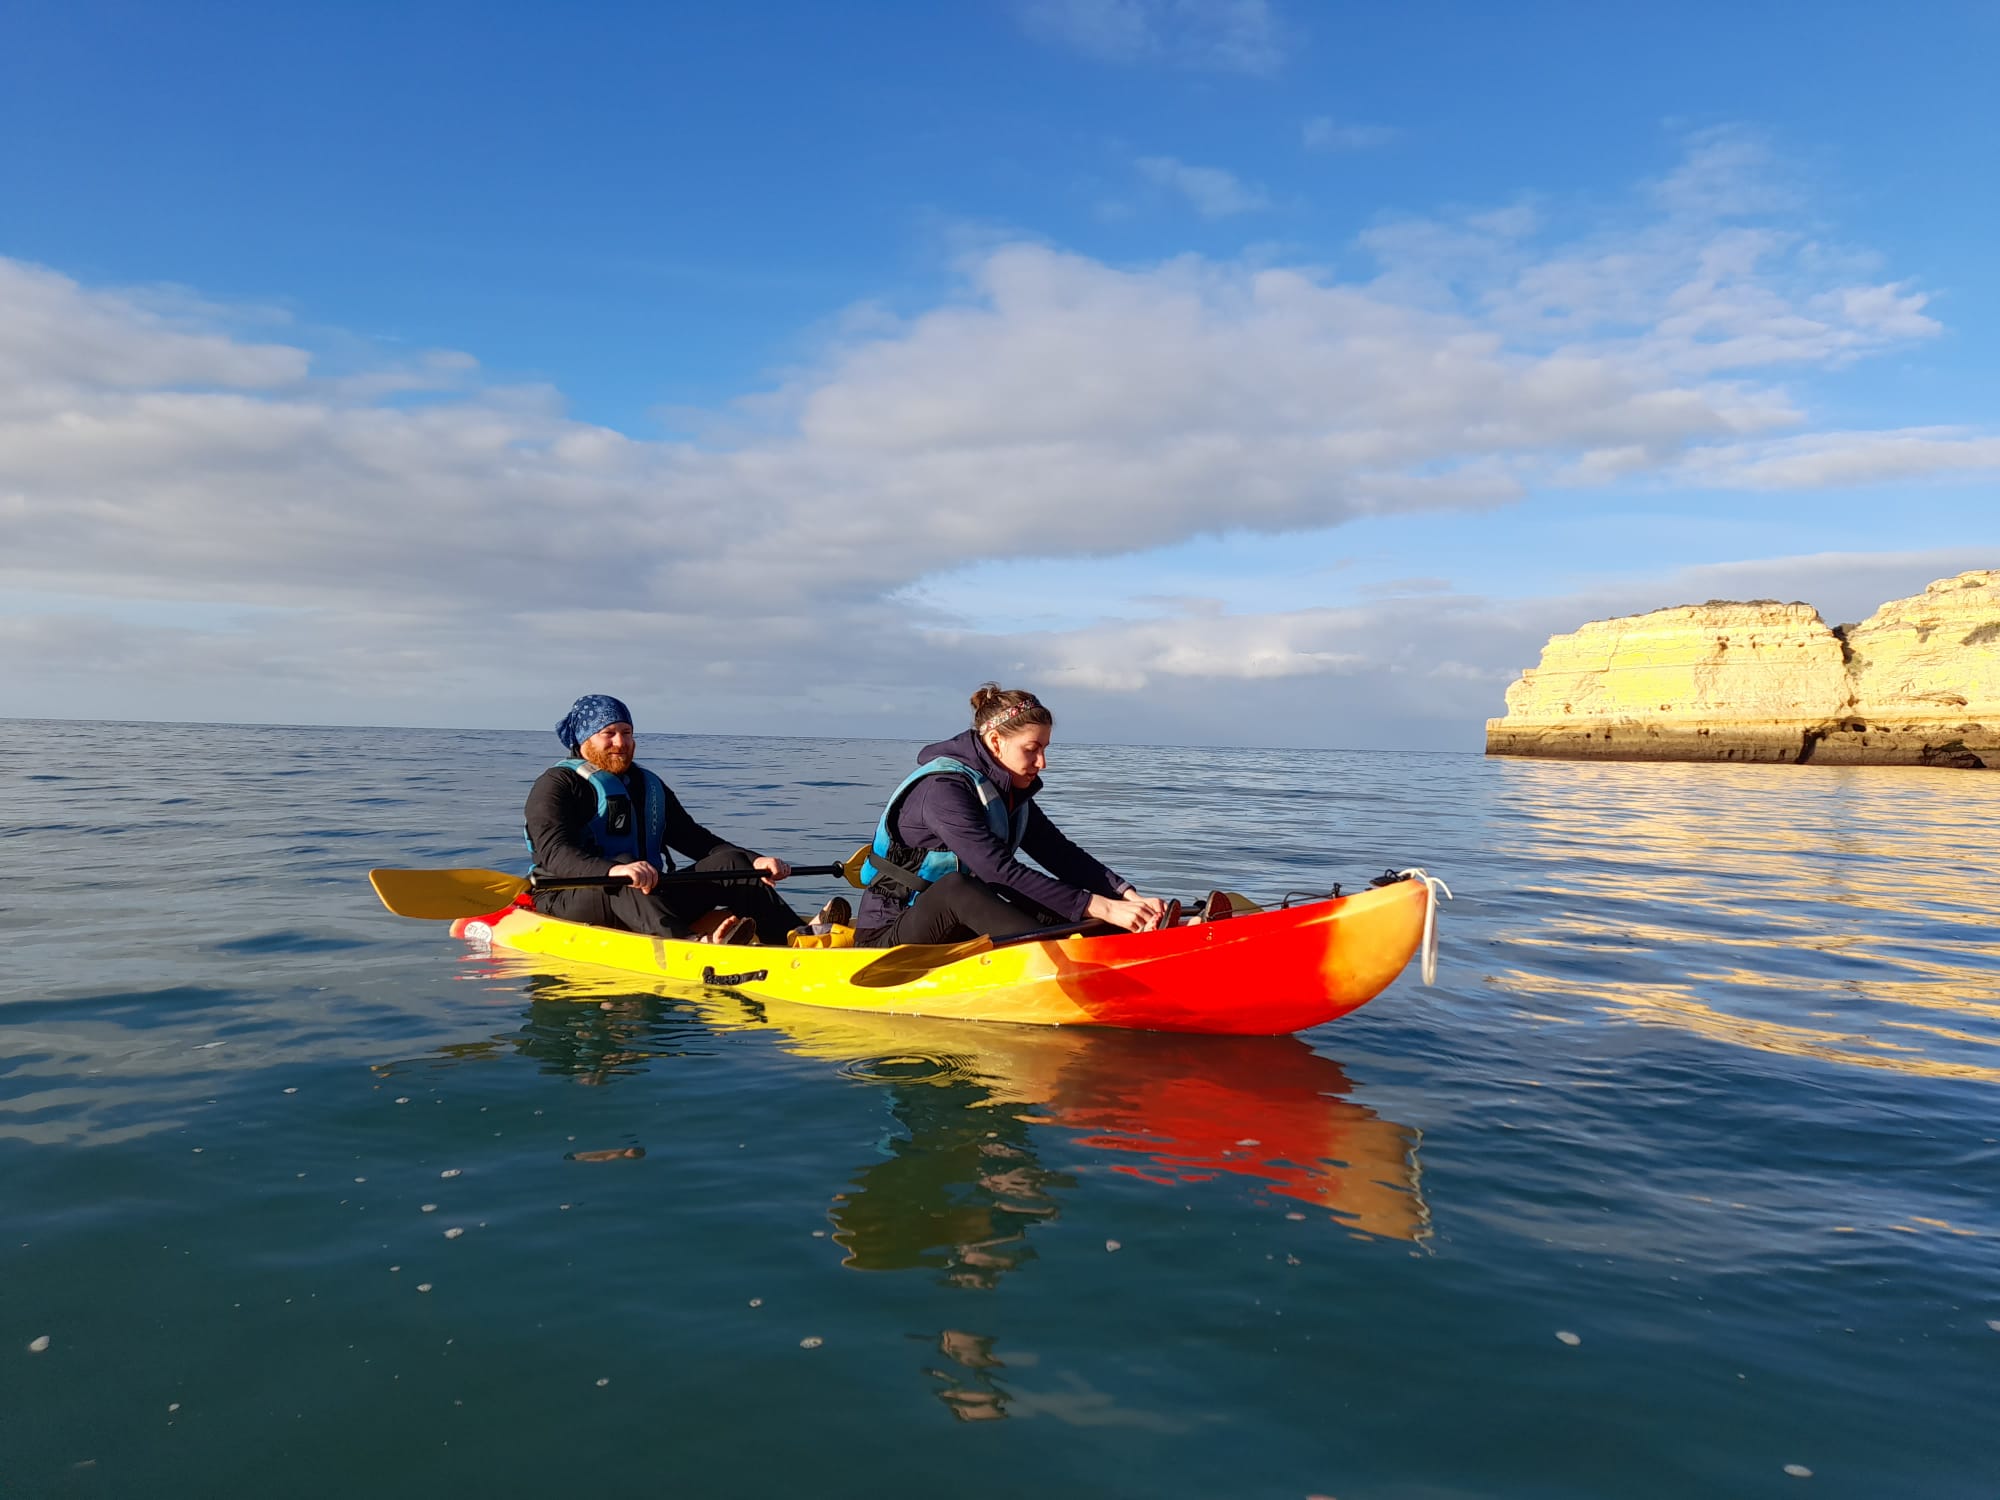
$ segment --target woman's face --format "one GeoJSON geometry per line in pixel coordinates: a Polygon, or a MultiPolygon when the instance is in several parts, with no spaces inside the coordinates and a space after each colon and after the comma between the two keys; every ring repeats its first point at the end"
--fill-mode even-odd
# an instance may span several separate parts
{"type": "Polygon", "coordinates": [[[1001,767],[1009,773],[1014,788],[1028,787],[1046,767],[1046,753],[1052,734],[1051,725],[1030,725],[1011,732],[990,731],[984,737],[987,748],[1001,767]]]}

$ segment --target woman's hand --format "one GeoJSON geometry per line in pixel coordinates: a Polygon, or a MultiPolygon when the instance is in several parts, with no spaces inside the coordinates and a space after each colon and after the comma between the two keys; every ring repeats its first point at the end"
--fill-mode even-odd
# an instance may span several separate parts
{"type": "Polygon", "coordinates": [[[1092,919],[1108,923],[1130,932],[1145,932],[1158,926],[1166,911],[1165,903],[1157,898],[1144,897],[1133,891],[1129,891],[1123,898],[1092,896],[1086,912],[1092,919]]]}
{"type": "Polygon", "coordinates": [[[759,856],[752,861],[752,868],[764,872],[764,884],[771,886],[791,875],[792,869],[788,863],[776,857],[768,856],[759,856]]]}
{"type": "Polygon", "coordinates": [[[648,862],[641,860],[612,866],[606,873],[610,876],[624,876],[632,886],[643,894],[652,892],[660,872],[648,862]]]}

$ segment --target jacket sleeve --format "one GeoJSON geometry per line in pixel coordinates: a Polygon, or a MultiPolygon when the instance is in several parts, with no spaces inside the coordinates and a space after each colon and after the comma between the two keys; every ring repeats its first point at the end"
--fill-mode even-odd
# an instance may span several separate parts
{"type": "MultiPolygon", "coordinates": [[[[1069,922],[1081,921],[1086,915],[1091,891],[1035,870],[1007,852],[1005,844],[992,833],[974,790],[961,776],[930,776],[913,789],[897,819],[906,842],[919,843],[922,837],[910,837],[927,830],[958,858],[962,869],[990,883],[1009,889],[1045,907],[1069,922]]],[[[1039,811],[1031,808],[1029,830],[1031,837],[1039,811]]]]}
{"type": "Polygon", "coordinates": [[[663,842],[668,848],[685,855],[693,862],[723,849],[738,848],[697,822],[687,812],[670,786],[665,792],[666,797],[663,842]]]}
{"type": "Polygon", "coordinates": [[[1060,879],[1094,894],[1116,898],[1132,887],[1131,883],[1076,845],[1046,815],[1038,803],[1031,806],[1021,847],[1023,851],[1060,879]]]}
{"type": "Polygon", "coordinates": [[[586,836],[588,827],[596,812],[596,795],[587,781],[564,768],[552,767],[542,773],[529,792],[523,818],[538,871],[557,877],[599,876],[607,873],[613,863],[595,849],[586,836]]]}

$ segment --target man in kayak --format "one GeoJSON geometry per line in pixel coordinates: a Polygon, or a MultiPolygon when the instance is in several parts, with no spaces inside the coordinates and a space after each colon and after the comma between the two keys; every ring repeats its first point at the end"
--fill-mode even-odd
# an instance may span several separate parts
{"type": "Polygon", "coordinates": [[[891,794],[861,878],[868,887],[856,919],[858,946],[951,942],[978,935],[1001,937],[1030,933],[1046,921],[1074,924],[1089,918],[1137,932],[1162,924],[1167,904],[1147,896],[1068,839],[1036,805],[1053,726],[1052,715],[1033,694],[986,683],[971,697],[972,728],[922,749],[919,767],[891,794]],[[1021,862],[1023,853],[1041,864],[1046,874],[1021,862]]]}
{"type": "Polygon", "coordinates": [[[525,806],[525,830],[538,875],[557,877],[621,875],[631,883],[618,889],[572,889],[537,893],[536,909],[557,918],[667,937],[686,937],[713,908],[726,907],[730,915],[712,932],[716,941],[746,940],[753,927],[758,941],[779,946],[802,920],[772,889],[792,872],[786,861],[733,846],[693,820],[659,776],[635,762],[636,738],[629,709],[617,698],[596,694],[580,697],[555,729],[570,756],[539,776],[525,806]],[[758,870],[764,879],[660,885],[661,872],[674,870],[670,848],[691,858],[693,871],[758,870]]]}

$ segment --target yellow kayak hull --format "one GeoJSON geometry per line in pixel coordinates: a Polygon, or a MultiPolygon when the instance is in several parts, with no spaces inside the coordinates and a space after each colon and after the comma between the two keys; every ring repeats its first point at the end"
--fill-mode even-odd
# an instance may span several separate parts
{"type": "Polygon", "coordinates": [[[1244,1035],[1282,1035],[1318,1025],[1355,1010],[1398,977],[1422,942],[1430,893],[1421,880],[1405,880],[1352,895],[1152,933],[1078,936],[1012,943],[928,968],[925,949],[808,949],[700,944],[574,923],[517,908],[489,925],[490,941],[500,948],[686,985],[707,985],[758,998],[833,1009],[1054,1026],[1108,1026],[1145,1030],[1244,1035]],[[893,954],[892,983],[882,983],[884,958],[893,954]]]}

